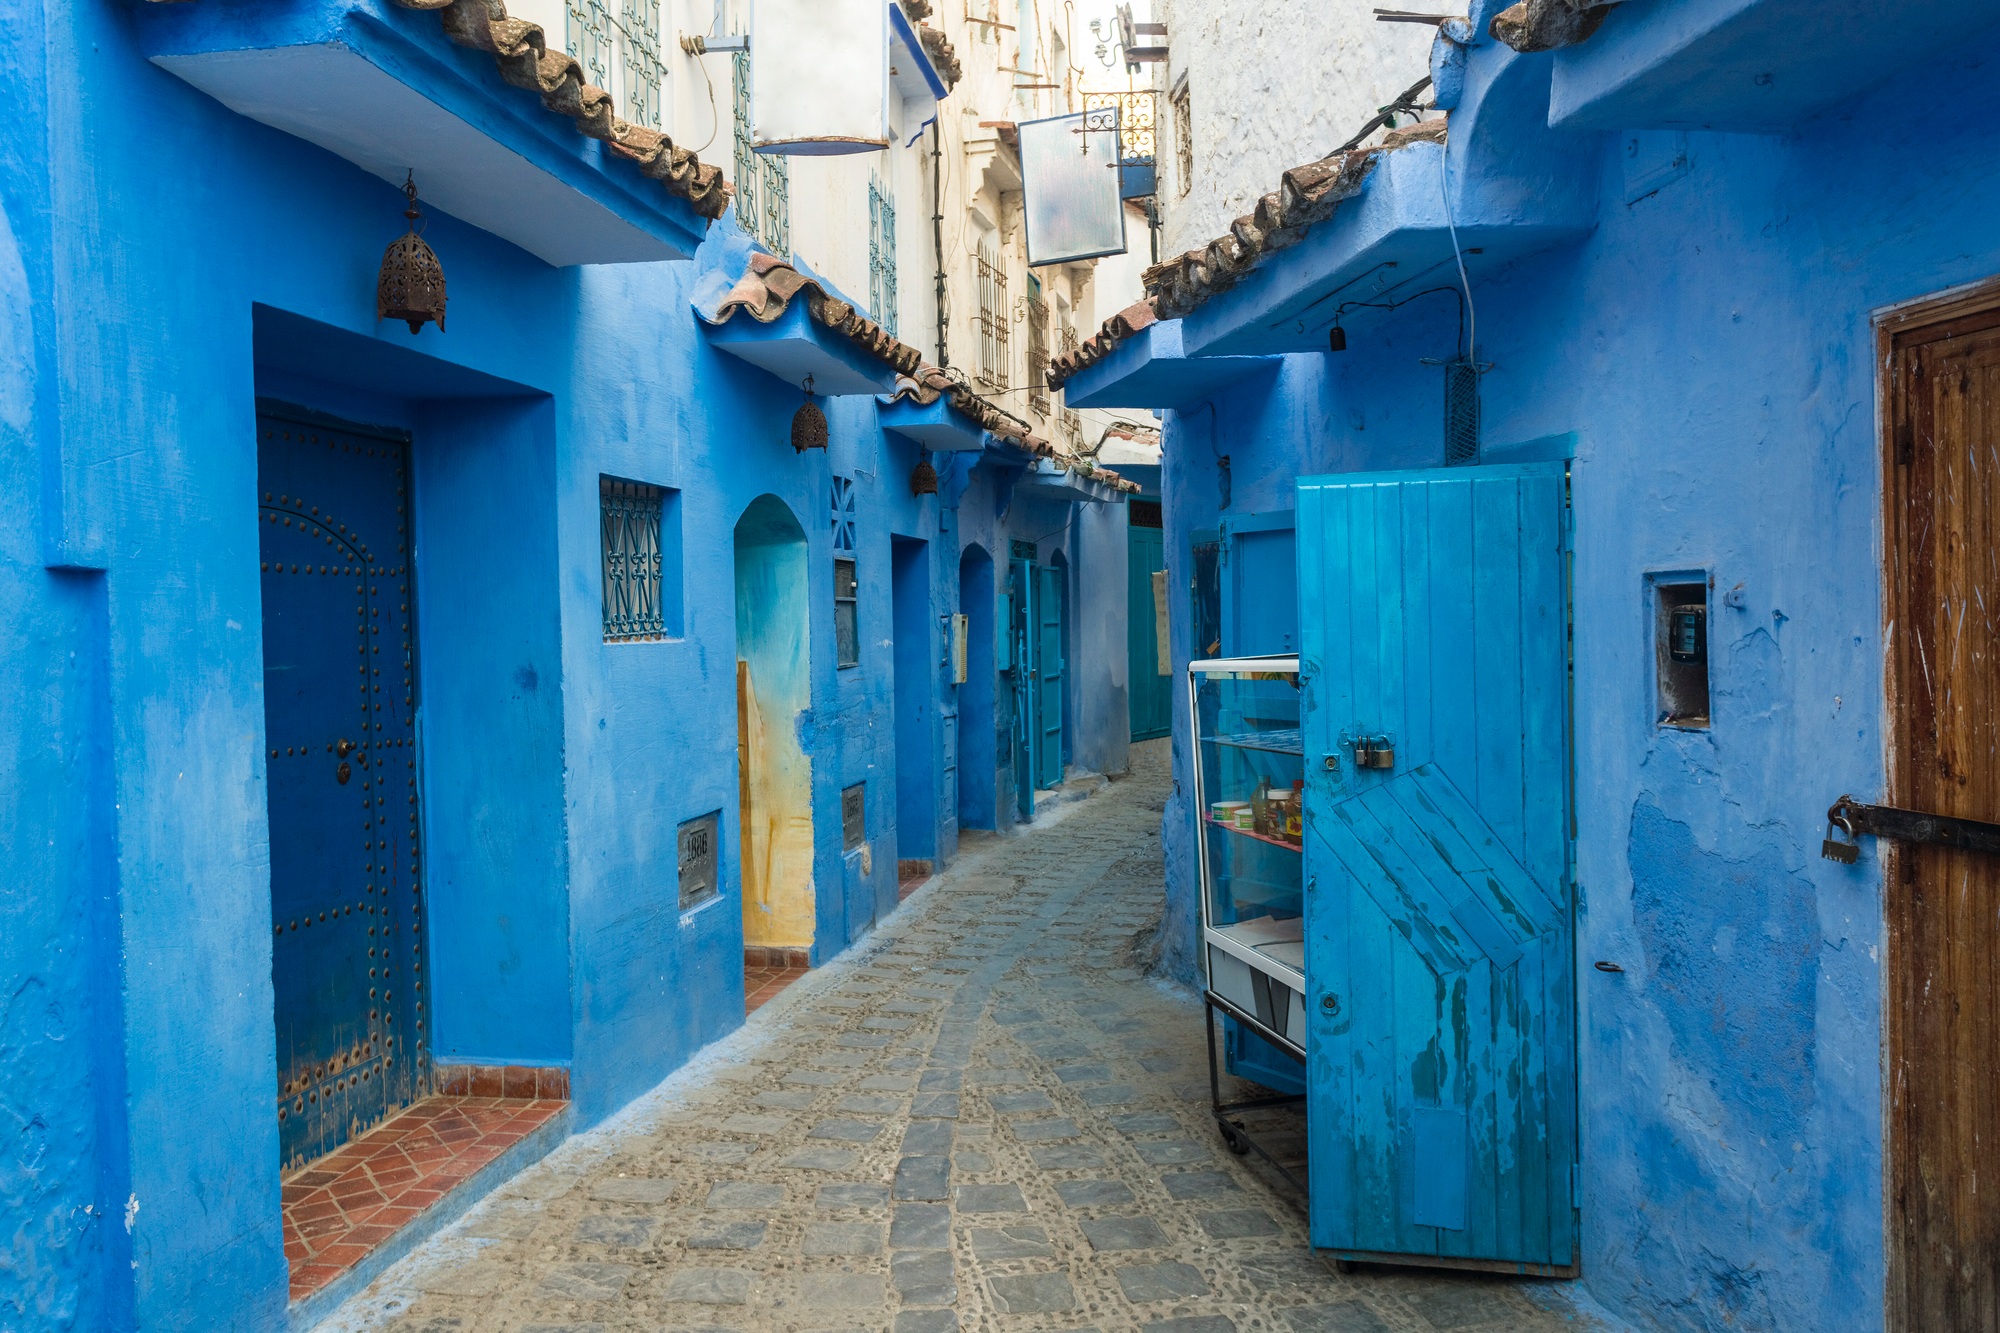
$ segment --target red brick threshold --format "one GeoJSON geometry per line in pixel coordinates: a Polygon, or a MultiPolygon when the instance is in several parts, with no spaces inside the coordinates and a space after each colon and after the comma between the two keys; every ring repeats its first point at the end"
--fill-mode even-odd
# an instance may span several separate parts
{"type": "Polygon", "coordinates": [[[422,1241],[452,1223],[504,1181],[548,1153],[568,1136],[572,1115],[568,1101],[435,1095],[420,1101],[363,1136],[304,1168],[283,1182],[284,1246],[290,1268],[291,1326],[304,1329],[363,1288],[422,1241]]]}
{"type": "Polygon", "coordinates": [[[746,1015],[753,1013],[809,973],[810,969],[802,966],[779,967],[745,967],[746,1015]]]}

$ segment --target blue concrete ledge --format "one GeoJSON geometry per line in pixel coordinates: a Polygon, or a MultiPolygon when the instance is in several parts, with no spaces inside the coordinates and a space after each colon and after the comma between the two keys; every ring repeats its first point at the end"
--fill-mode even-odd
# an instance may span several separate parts
{"type": "Polygon", "coordinates": [[[265,4],[228,0],[132,5],[141,50],[154,64],[208,93],[233,111],[318,145],[398,187],[413,169],[425,204],[500,236],[554,266],[691,258],[708,226],[690,204],[543,105],[537,94],[506,84],[490,54],[454,45],[433,12],[406,10],[387,0],[302,0],[265,4]]]}
{"type": "Polygon", "coordinates": [[[909,440],[935,452],[979,451],[984,448],[986,431],[952,408],[947,398],[942,397],[928,406],[906,397],[878,404],[878,420],[885,431],[909,440]]]}
{"type": "Polygon", "coordinates": [[[1224,387],[1257,374],[1273,374],[1281,363],[1277,356],[1217,356],[1191,359],[1184,354],[1182,320],[1152,324],[1113,348],[1108,355],[1069,378],[1064,385],[1065,402],[1073,408],[1132,409],[1190,408],[1207,400],[1224,387]]]}
{"type": "Polygon", "coordinates": [[[1872,3],[1832,18],[1820,0],[1659,0],[1615,7],[1590,39],[1556,53],[1548,123],[1557,127],[1602,129],[1707,128],[1734,131],[1782,131],[1924,59],[1963,45],[1982,46],[1975,35],[2000,15],[1968,5],[1872,3]]]}
{"type": "Polygon", "coordinates": [[[542,1158],[570,1136],[574,1119],[573,1106],[566,1107],[487,1165],[412,1222],[402,1228],[341,1277],[288,1308],[287,1333],[305,1333],[331,1315],[341,1304],[359,1293],[418,1246],[456,1222],[502,1184],[542,1158]]]}
{"type": "Polygon", "coordinates": [[[813,394],[827,396],[880,395],[893,389],[896,377],[894,368],[837,331],[824,327],[811,317],[804,294],[789,301],[783,311],[770,322],[762,322],[746,310],[733,310],[722,324],[711,323],[696,307],[700,322],[713,346],[763,369],[791,387],[800,389],[810,375],[813,394]]]}

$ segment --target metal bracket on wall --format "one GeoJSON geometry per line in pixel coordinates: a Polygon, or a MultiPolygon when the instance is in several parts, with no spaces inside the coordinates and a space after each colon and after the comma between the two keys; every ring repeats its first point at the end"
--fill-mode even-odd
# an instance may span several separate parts
{"type": "Polygon", "coordinates": [[[1942,846],[1966,851],[2000,854],[2000,824],[1884,806],[1864,804],[1845,794],[1828,809],[1829,826],[1844,830],[1851,841],[1843,842],[1830,836],[1823,843],[1822,856],[1848,865],[1857,861],[1859,848],[1851,839],[1862,834],[1904,842],[1942,846]]]}

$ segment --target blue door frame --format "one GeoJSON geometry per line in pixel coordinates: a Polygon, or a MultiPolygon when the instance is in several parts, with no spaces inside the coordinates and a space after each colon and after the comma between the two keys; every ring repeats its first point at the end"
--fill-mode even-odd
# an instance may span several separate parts
{"type": "Polygon", "coordinates": [[[269,404],[260,404],[257,427],[268,805],[280,1147],[288,1168],[324,1155],[428,1090],[424,1010],[416,998],[424,971],[416,745],[414,600],[409,535],[409,441],[269,404]]]}
{"type": "Polygon", "coordinates": [[[1563,463],[1307,478],[1299,480],[1299,591],[1311,613],[1302,624],[1308,817],[1305,857],[1311,1235],[1314,1245],[1347,1258],[1446,1262],[1544,1274],[1571,1272],[1576,1264],[1574,998],[1569,752],[1568,480],[1563,463]]]}
{"type": "Polygon", "coordinates": [[[1034,683],[1035,562],[1017,555],[1009,561],[1008,635],[1012,690],[1013,730],[1013,771],[1015,782],[1017,810],[1020,820],[1027,821],[1034,817],[1036,715],[1034,683]]]}

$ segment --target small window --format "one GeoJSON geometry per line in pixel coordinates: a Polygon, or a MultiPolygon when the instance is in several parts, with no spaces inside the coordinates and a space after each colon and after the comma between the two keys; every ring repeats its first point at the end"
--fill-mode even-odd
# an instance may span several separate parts
{"type": "Polygon", "coordinates": [[[686,911],[717,896],[719,889],[718,862],[719,812],[712,812],[678,825],[679,903],[681,911],[686,911]]]}
{"type": "Polygon", "coordinates": [[[861,846],[866,839],[865,824],[865,783],[858,783],[843,789],[841,803],[843,834],[843,851],[852,851],[861,846]]]}
{"type": "Polygon", "coordinates": [[[610,477],[600,477],[603,598],[603,634],[606,642],[657,640],[682,634],[681,613],[678,491],[610,477]]]}
{"type": "Polygon", "coordinates": [[[1170,102],[1175,143],[1176,186],[1179,195],[1184,197],[1190,193],[1193,167],[1192,122],[1188,85],[1184,81],[1171,93],[1170,102]]]}
{"type": "Polygon", "coordinates": [[[858,604],[855,559],[847,557],[839,557],[834,560],[835,625],[837,644],[837,666],[842,669],[859,665],[858,604]]]}
{"type": "Polygon", "coordinates": [[[1704,730],[1710,727],[1710,692],[1707,614],[1708,583],[1706,577],[1699,574],[1651,577],[1655,632],[1656,726],[1685,730],[1704,730]]]}

